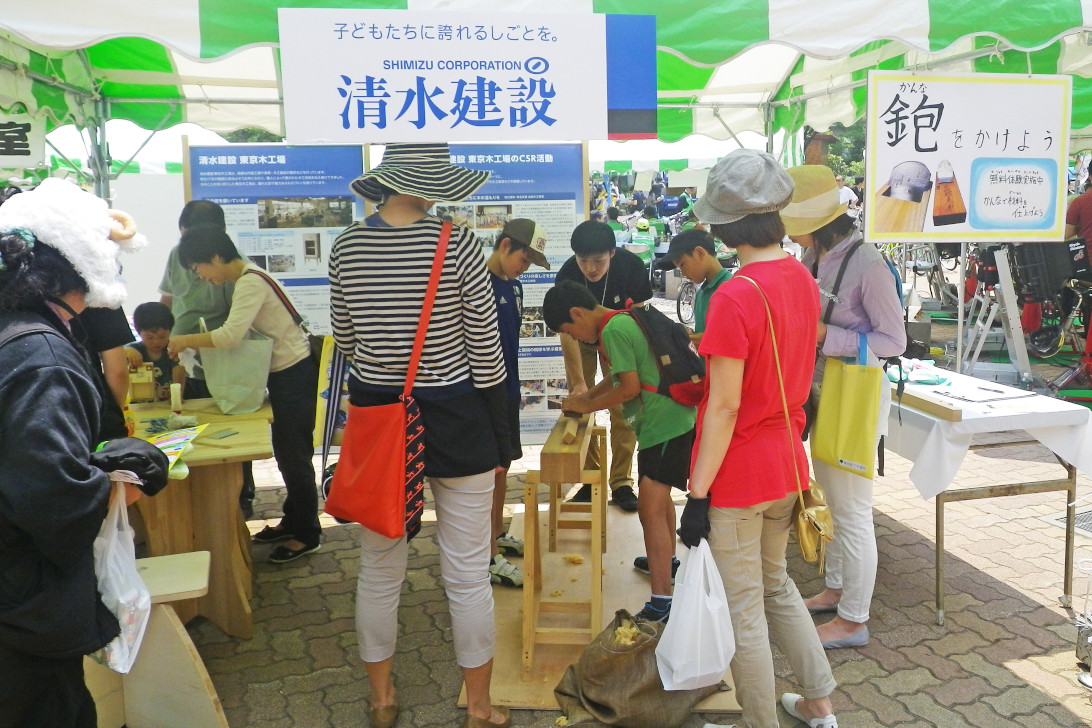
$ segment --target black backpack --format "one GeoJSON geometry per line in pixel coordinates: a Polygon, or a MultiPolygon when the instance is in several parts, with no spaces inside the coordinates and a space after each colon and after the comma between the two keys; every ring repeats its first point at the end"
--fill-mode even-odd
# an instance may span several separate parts
{"type": "MultiPolygon", "coordinates": [[[[672,320],[649,303],[638,304],[628,301],[627,308],[607,314],[603,322],[604,328],[610,317],[620,314],[628,314],[635,320],[647,340],[660,375],[659,387],[654,387],[641,383],[642,389],[668,397],[678,403],[687,406],[698,406],[704,394],[704,381],[706,372],[704,359],[699,355],[684,326],[672,320]]],[[[609,364],[609,360],[600,342],[600,350],[609,364]]]]}

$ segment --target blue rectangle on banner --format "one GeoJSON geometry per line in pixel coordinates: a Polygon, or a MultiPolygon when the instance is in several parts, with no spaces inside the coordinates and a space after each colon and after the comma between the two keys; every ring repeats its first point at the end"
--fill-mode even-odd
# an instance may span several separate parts
{"type": "Polygon", "coordinates": [[[652,15],[623,15],[607,14],[606,19],[606,47],[608,127],[608,139],[656,138],[657,69],[656,56],[656,18],[652,15]]]}

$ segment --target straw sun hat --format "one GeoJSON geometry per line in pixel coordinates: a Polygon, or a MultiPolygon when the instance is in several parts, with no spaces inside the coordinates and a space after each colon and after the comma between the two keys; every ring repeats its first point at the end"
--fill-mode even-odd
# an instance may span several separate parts
{"type": "Polygon", "coordinates": [[[454,202],[466,199],[484,184],[490,175],[488,171],[471,170],[451,164],[448,143],[394,143],[386,146],[382,161],[379,165],[351,183],[352,191],[372,202],[382,202],[385,187],[401,194],[412,195],[435,201],[454,202]]]}
{"type": "Polygon", "coordinates": [[[791,201],[780,213],[788,236],[797,236],[812,233],[846,213],[849,204],[839,202],[839,194],[834,174],[828,167],[819,165],[806,165],[790,168],[787,173],[794,179],[795,187],[791,201]]]}

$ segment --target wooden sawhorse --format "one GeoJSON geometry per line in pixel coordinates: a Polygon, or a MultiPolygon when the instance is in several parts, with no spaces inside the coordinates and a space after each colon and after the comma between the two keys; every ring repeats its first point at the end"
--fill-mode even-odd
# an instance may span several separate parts
{"type": "Polygon", "coordinates": [[[588,644],[601,631],[602,607],[602,555],[606,548],[606,492],[607,486],[606,429],[595,425],[591,414],[578,417],[561,415],[541,452],[540,471],[528,470],[525,481],[523,618],[522,623],[522,678],[530,680],[536,644],[588,644]],[[589,530],[590,591],[588,600],[541,599],[543,578],[538,505],[538,486],[541,482],[549,485],[549,551],[556,551],[558,529],[589,530]],[[568,483],[589,483],[592,491],[590,503],[565,503],[562,485],[568,483]],[[587,615],[584,626],[544,626],[539,623],[542,614],[587,615]],[[598,450],[600,470],[583,470],[583,464],[591,446],[598,450]]]}

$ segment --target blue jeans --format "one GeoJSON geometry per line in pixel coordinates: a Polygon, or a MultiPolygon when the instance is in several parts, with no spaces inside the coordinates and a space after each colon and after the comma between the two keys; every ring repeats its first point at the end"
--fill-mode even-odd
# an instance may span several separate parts
{"type": "Polygon", "coordinates": [[[313,440],[317,395],[318,369],[312,358],[308,357],[284,370],[269,373],[267,385],[274,420],[271,427],[273,453],[287,489],[281,525],[298,540],[310,545],[318,543],[321,530],[318,519],[318,502],[316,478],[313,463],[314,447],[313,440]]]}

